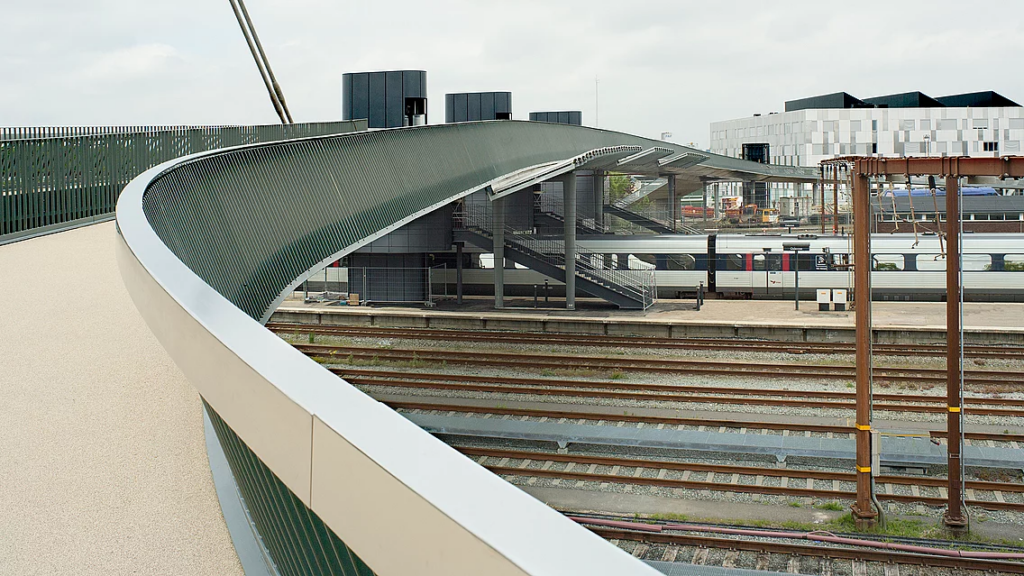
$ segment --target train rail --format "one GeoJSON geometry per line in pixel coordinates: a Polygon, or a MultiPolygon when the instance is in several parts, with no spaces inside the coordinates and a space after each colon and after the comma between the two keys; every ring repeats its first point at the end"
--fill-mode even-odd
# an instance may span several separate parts
{"type": "MultiPolygon", "coordinates": [[[[825,408],[850,410],[855,408],[855,394],[844,392],[715,387],[630,383],[619,381],[609,382],[531,378],[491,377],[350,370],[346,368],[329,368],[353,384],[401,388],[586,398],[687,403],[709,403],[743,405],[752,404],[798,408],[825,408]]],[[[945,397],[907,394],[874,394],[873,409],[880,411],[935,413],[946,413],[945,397]]],[[[965,407],[971,414],[993,416],[1024,417],[1024,399],[984,398],[965,398],[965,407]]]]}
{"type": "MultiPolygon", "coordinates": [[[[855,428],[851,426],[790,422],[781,422],[700,418],[623,413],[595,412],[584,409],[577,410],[543,409],[513,407],[468,405],[448,402],[388,399],[384,402],[395,410],[493,415],[527,418],[543,418],[582,422],[626,422],[640,424],[746,430],[762,430],[785,431],[802,433],[841,434],[849,435],[855,433],[855,428]]],[[[965,432],[965,439],[973,441],[979,440],[1009,442],[1024,442],[1024,434],[965,432]]],[[[945,438],[945,431],[933,431],[927,433],[932,438],[945,438]]]]}
{"type": "MultiPolygon", "coordinates": [[[[413,362],[430,362],[457,365],[502,366],[532,369],[623,370],[662,373],[731,376],[750,376],[770,378],[834,380],[852,381],[857,373],[854,366],[829,366],[788,363],[769,365],[764,363],[681,358],[661,359],[625,356],[614,357],[554,354],[497,352],[493,351],[453,351],[432,349],[363,347],[338,345],[293,344],[297,349],[310,356],[368,361],[413,362]]],[[[946,371],[942,369],[887,367],[874,367],[873,378],[877,381],[937,386],[946,384],[946,371]]],[[[1020,380],[1017,374],[1004,371],[984,370],[966,370],[964,378],[964,385],[1020,388],[1020,380]]]]}
{"type": "MultiPolygon", "coordinates": [[[[298,333],[350,337],[362,337],[469,342],[486,342],[549,345],[603,347],[640,347],[662,349],[737,351],[753,351],[782,354],[855,354],[855,347],[853,343],[825,342],[791,342],[744,339],[678,338],[513,332],[474,330],[336,326],[310,325],[274,322],[266,325],[269,329],[282,334],[298,333]]],[[[872,348],[876,355],[945,357],[945,345],[910,344],[874,344],[872,348]]],[[[975,359],[1024,359],[1024,347],[981,345],[965,345],[965,357],[975,359]]]]}
{"type": "MultiPolygon", "coordinates": [[[[816,498],[828,500],[855,500],[856,490],[840,490],[837,486],[842,482],[854,487],[857,478],[854,473],[709,464],[638,458],[595,456],[489,448],[455,446],[458,450],[498,475],[552,478],[570,480],[686,489],[816,498]],[[764,478],[787,479],[781,486],[764,486],[764,478]],[[831,481],[833,489],[812,488],[814,481],[831,481]],[[667,478],[668,471],[683,472],[683,478],[667,478]],[[708,480],[694,480],[689,477],[695,473],[705,474],[708,480]],[[611,467],[612,473],[594,473],[597,467],[611,467]],[[523,461],[526,465],[512,466],[507,463],[514,460],[523,461]],[[545,463],[543,468],[529,468],[529,463],[545,463]],[[741,478],[752,479],[754,484],[740,483],[741,478]],[[552,467],[555,463],[566,465],[562,470],[552,467]],[[623,469],[632,470],[627,474],[618,473],[623,469]],[[727,481],[716,481],[723,476],[727,481]]],[[[943,506],[949,501],[943,495],[929,496],[920,494],[920,488],[944,489],[948,482],[945,478],[936,477],[883,475],[875,478],[879,489],[877,496],[881,501],[924,504],[932,506],[943,506]],[[917,487],[913,494],[896,494],[889,485],[917,487]]],[[[1024,494],[1024,484],[1007,482],[966,481],[965,490],[998,493],[992,500],[968,499],[966,504],[984,509],[1024,512],[1024,502],[1006,502],[1004,494],[1024,494]]]]}
{"type": "MultiPolygon", "coordinates": [[[[857,562],[872,562],[890,565],[899,564],[963,570],[975,570],[996,574],[1024,574],[1024,564],[1012,561],[916,553],[879,549],[802,544],[773,540],[761,540],[706,536],[685,532],[675,532],[668,530],[653,531],[596,525],[581,518],[583,524],[594,533],[613,541],[622,540],[681,547],[695,547],[699,549],[719,548],[734,551],[748,551],[766,555],[775,554],[791,557],[816,557],[828,560],[842,559],[857,562]]],[[[768,561],[765,557],[762,566],[767,567],[768,561]]]]}

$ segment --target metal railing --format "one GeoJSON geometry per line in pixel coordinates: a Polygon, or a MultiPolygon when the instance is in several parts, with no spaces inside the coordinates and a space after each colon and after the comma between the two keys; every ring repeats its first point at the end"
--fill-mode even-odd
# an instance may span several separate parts
{"type": "MultiPolygon", "coordinates": [[[[575,258],[576,276],[583,276],[609,289],[626,295],[643,304],[645,309],[656,301],[656,285],[655,276],[652,269],[642,269],[622,268],[611,266],[605,254],[595,253],[577,245],[575,258]]],[[[565,245],[563,240],[537,236],[531,231],[518,230],[506,225],[504,239],[537,259],[564,270],[566,266],[565,253],[565,245]]],[[[493,225],[491,219],[491,212],[477,205],[463,205],[454,217],[456,227],[475,230],[493,238],[493,225]]]]}
{"type": "Polygon", "coordinates": [[[657,178],[659,179],[641,181],[636,190],[615,201],[615,205],[623,209],[641,200],[657,190],[667,185],[668,180],[664,178],[657,178]]]}
{"type": "MultiPolygon", "coordinates": [[[[561,194],[554,194],[546,193],[538,196],[534,203],[534,209],[538,212],[556,217],[564,222],[564,200],[561,194]]],[[[609,234],[614,232],[602,222],[594,218],[588,218],[580,215],[578,210],[576,220],[578,229],[586,231],[589,233],[609,234]]]]}
{"type": "Polygon", "coordinates": [[[0,128],[0,242],[12,240],[111,218],[120,192],[131,179],[151,167],[171,159],[209,150],[295,138],[344,133],[366,128],[363,120],[286,125],[244,126],[128,126],[0,128]]]}

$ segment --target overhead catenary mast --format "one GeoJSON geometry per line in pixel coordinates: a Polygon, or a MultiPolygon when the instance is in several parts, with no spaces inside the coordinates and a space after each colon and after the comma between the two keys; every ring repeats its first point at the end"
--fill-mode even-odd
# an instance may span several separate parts
{"type": "Polygon", "coordinates": [[[277,82],[244,4],[244,0],[229,0],[235,15],[267,90],[273,105],[282,123],[287,124],[293,123],[292,117],[287,107],[281,88],[277,82]]]}

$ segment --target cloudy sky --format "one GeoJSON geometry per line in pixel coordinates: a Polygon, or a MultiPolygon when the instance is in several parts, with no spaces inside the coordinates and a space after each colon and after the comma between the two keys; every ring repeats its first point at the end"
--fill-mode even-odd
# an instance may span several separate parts
{"type": "MultiPolygon", "coordinates": [[[[708,145],[709,122],[782,110],[784,100],[844,90],[862,98],[917,89],[933,96],[992,89],[1024,104],[1024,22],[1024,4],[1017,0],[992,0],[984,3],[938,0],[835,2],[829,0],[697,2],[687,0],[409,1],[247,0],[247,5],[296,121],[340,119],[340,75],[350,70],[427,69],[431,122],[443,122],[445,92],[512,90],[514,118],[525,119],[532,110],[582,109],[584,123],[654,137],[668,130],[677,142],[708,145]]],[[[227,0],[0,0],[4,29],[0,41],[0,125],[239,123],[273,123],[277,120],[227,0]]]]}

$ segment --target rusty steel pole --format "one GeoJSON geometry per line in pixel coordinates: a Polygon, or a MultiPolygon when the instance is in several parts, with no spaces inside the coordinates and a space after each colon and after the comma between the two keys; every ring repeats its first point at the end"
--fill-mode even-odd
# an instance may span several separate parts
{"type": "Polygon", "coordinates": [[[820,220],[821,234],[825,234],[825,202],[826,194],[825,190],[826,186],[824,179],[822,179],[820,189],[821,194],[820,209],[820,220]]]}
{"type": "Polygon", "coordinates": [[[960,335],[960,256],[959,251],[960,239],[959,198],[958,177],[946,175],[946,198],[947,264],[946,268],[947,304],[947,349],[946,353],[947,385],[947,421],[948,499],[947,510],[942,518],[948,528],[959,529],[965,527],[967,523],[962,507],[962,489],[961,430],[962,421],[960,335]]]}
{"type": "Polygon", "coordinates": [[[838,209],[838,198],[839,176],[839,165],[833,165],[833,215],[832,219],[833,227],[833,235],[837,235],[839,230],[838,217],[839,212],[838,209]]]}
{"type": "Polygon", "coordinates": [[[869,227],[870,223],[870,191],[868,177],[857,167],[852,196],[854,212],[854,291],[856,318],[856,464],[857,496],[851,510],[859,529],[869,528],[875,524],[877,516],[872,504],[871,401],[872,373],[871,296],[871,248],[869,227]]]}

